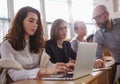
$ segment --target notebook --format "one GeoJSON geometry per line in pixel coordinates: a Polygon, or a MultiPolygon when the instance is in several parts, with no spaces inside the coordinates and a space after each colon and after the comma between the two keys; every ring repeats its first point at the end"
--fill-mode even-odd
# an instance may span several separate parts
{"type": "Polygon", "coordinates": [[[92,73],[93,69],[93,64],[95,60],[95,58],[97,47],[97,43],[90,43],[84,42],[80,42],[78,45],[78,49],[76,59],[76,63],[74,69],[74,71],[67,74],[62,75],[64,74],[53,75],[49,77],[45,77],[41,79],[45,80],[74,80],[81,77],[85,76],[92,73]]]}

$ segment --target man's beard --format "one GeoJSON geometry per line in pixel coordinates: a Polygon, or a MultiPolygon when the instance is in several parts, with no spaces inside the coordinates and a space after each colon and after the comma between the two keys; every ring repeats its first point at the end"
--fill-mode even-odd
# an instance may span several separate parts
{"type": "Polygon", "coordinates": [[[106,20],[101,26],[98,26],[102,29],[107,29],[107,28],[109,21],[110,20],[106,20]]]}
{"type": "Polygon", "coordinates": [[[105,29],[106,31],[109,21],[110,20],[107,20],[103,23],[99,23],[101,22],[96,23],[98,27],[98,28],[103,29],[105,29]]]}

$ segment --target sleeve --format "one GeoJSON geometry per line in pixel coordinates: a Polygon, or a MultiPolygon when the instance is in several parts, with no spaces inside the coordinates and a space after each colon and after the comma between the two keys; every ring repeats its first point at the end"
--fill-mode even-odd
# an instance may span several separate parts
{"type": "Polygon", "coordinates": [[[102,58],[102,51],[104,42],[103,44],[104,40],[104,38],[102,33],[99,31],[97,31],[94,36],[93,41],[93,42],[98,43],[96,55],[96,59],[101,58],[102,58]]]}
{"type": "Polygon", "coordinates": [[[55,62],[54,53],[54,51],[52,47],[53,47],[53,44],[48,41],[46,43],[45,49],[46,53],[50,56],[50,60],[51,62],[55,62]]]}
{"type": "Polygon", "coordinates": [[[70,55],[71,59],[77,60],[76,59],[76,53],[72,50],[74,49],[70,48],[70,53],[71,51],[70,55]]]}
{"type": "Polygon", "coordinates": [[[71,40],[70,44],[71,42],[71,47],[75,53],[77,53],[78,43],[77,45],[77,40],[76,41],[75,39],[71,40]]]}
{"type": "Polygon", "coordinates": [[[13,81],[17,81],[27,79],[33,79],[37,78],[37,74],[40,69],[38,68],[34,68],[36,69],[26,70],[21,70],[9,69],[8,72],[9,76],[11,77],[13,81]]]}
{"type": "Polygon", "coordinates": [[[0,49],[1,57],[2,58],[14,59],[14,58],[10,44],[8,42],[4,41],[1,45],[1,51],[0,49]]]}
{"type": "MultiPolygon", "coordinates": [[[[25,79],[37,78],[36,77],[36,76],[38,72],[40,69],[38,68],[34,69],[28,70],[22,70],[10,69],[9,68],[8,73],[13,80],[14,81],[25,79]]],[[[1,46],[1,58],[14,59],[14,57],[12,48],[8,42],[4,42],[6,43],[2,43],[1,46]]]]}
{"type": "Polygon", "coordinates": [[[45,51],[44,49],[42,56],[41,55],[40,67],[43,68],[47,67],[47,64],[48,66],[50,59],[49,61],[50,57],[45,51]]]}
{"type": "Polygon", "coordinates": [[[45,47],[45,49],[48,55],[52,56],[53,55],[52,44],[51,46],[50,42],[47,41],[45,47]]]}
{"type": "Polygon", "coordinates": [[[70,42],[66,42],[66,44],[68,47],[69,51],[68,51],[71,59],[77,60],[76,59],[76,54],[73,50],[71,46],[70,42]]]}

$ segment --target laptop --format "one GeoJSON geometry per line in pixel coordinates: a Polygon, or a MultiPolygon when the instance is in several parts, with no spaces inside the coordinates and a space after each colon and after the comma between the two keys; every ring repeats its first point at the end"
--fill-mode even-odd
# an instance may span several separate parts
{"type": "Polygon", "coordinates": [[[67,73],[69,74],[61,74],[53,75],[49,77],[45,77],[41,79],[45,80],[74,80],[81,77],[91,74],[93,70],[93,64],[95,60],[95,58],[97,47],[97,43],[90,43],[84,42],[80,42],[78,45],[78,49],[76,59],[76,65],[75,63],[74,71],[72,72],[67,73]]]}

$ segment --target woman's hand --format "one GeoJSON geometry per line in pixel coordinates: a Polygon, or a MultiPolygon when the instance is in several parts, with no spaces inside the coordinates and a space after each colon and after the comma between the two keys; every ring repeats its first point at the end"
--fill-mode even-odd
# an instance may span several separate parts
{"type": "Polygon", "coordinates": [[[62,73],[67,73],[68,71],[68,67],[65,63],[61,63],[59,62],[55,64],[54,63],[51,67],[47,68],[50,70],[48,70],[49,74],[50,74],[53,75],[51,74],[62,73]]]}
{"type": "Polygon", "coordinates": [[[70,60],[67,64],[67,65],[69,69],[69,71],[73,71],[74,69],[75,64],[75,60],[70,60]]]}
{"type": "Polygon", "coordinates": [[[53,65],[43,69],[39,69],[41,70],[38,72],[38,77],[50,76],[51,75],[58,73],[67,73],[69,70],[68,66],[64,63],[61,63],[59,62],[55,64],[51,64],[53,65]]]}
{"type": "Polygon", "coordinates": [[[105,64],[103,60],[101,59],[96,59],[95,63],[94,64],[94,68],[104,68],[105,66],[105,64]]]}

